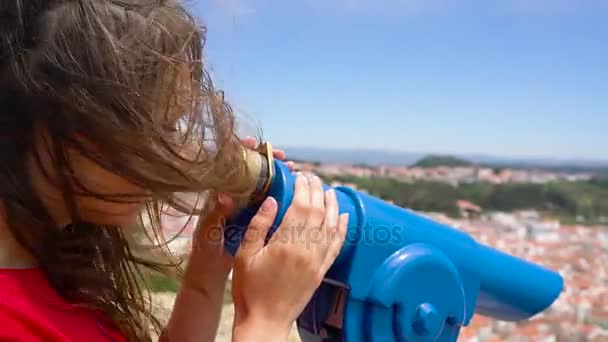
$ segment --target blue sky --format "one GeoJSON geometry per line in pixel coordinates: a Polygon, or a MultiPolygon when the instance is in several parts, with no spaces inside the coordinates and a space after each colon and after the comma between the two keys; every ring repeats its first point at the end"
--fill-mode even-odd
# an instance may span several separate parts
{"type": "Polygon", "coordinates": [[[246,133],[259,126],[265,138],[278,145],[344,148],[373,148],[434,153],[483,153],[503,156],[608,159],[608,0],[316,0],[190,0],[195,15],[208,26],[207,59],[217,85],[226,91],[227,97],[242,118],[246,133]]]}

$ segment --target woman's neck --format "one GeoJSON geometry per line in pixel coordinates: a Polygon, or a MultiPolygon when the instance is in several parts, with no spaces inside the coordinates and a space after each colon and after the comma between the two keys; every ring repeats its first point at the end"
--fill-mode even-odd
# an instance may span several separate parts
{"type": "Polygon", "coordinates": [[[15,269],[32,268],[38,266],[35,257],[15,239],[2,213],[0,211],[0,268],[10,268],[15,269]]]}

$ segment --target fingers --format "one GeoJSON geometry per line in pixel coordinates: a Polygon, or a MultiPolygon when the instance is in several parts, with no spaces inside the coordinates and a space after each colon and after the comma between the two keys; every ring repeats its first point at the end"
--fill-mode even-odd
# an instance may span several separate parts
{"type": "Polygon", "coordinates": [[[287,167],[289,171],[293,172],[295,169],[295,163],[292,161],[285,161],[286,157],[286,155],[284,151],[279,149],[273,151],[273,157],[276,159],[283,161],[287,167]]]}
{"type": "Polygon", "coordinates": [[[265,239],[276,217],[278,208],[276,200],[272,197],[268,197],[261,206],[257,214],[252,218],[236,256],[238,258],[242,258],[246,259],[254,255],[264,247],[265,239]]]}
{"type": "MultiPolygon", "coordinates": [[[[250,149],[254,149],[256,148],[258,144],[257,140],[253,137],[248,136],[241,140],[242,144],[246,147],[250,149]]],[[[274,149],[273,152],[273,157],[280,160],[284,160],[286,157],[285,151],[281,149],[274,149]]]]}
{"type": "Polygon", "coordinates": [[[284,151],[279,149],[277,149],[273,151],[273,157],[280,160],[284,160],[286,157],[286,155],[284,151]]]}
{"type": "Polygon", "coordinates": [[[326,271],[325,266],[329,257],[330,259],[333,252],[332,248],[337,234],[338,234],[339,216],[339,209],[335,190],[331,189],[325,192],[325,215],[322,230],[322,235],[324,238],[324,253],[320,256],[322,261],[321,265],[322,265],[321,269],[324,273],[326,271]]]}
{"type": "Polygon", "coordinates": [[[289,171],[293,172],[295,169],[295,163],[293,161],[284,162],[286,163],[284,164],[288,167],[289,171]]]}
{"type": "Polygon", "coordinates": [[[247,137],[241,140],[244,146],[250,149],[255,149],[256,145],[257,145],[257,141],[255,138],[251,137],[247,137]]]}
{"type": "Polygon", "coordinates": [[[291,205],[287,211],[279,228],[272,238],[270,244],[277,240],[290,244],[289,248],[307,250],[312,262],[318,265],[320,271],[325,272],[335,259],[339,252],[346,235],[348,220],[348,215],[339,215],[339,205],[336,195],[335,190],[331,189],[324,191],[323,184],[318,176],[308,173],[298,173],[296,176],[294,194],[291,205]]]}
{"type": "MultiPolygon", "coordinates": [[[[244,146],[250,149],[254,149],[256,148],[258,143],[256,139],[252,137],[247,137],[241,140],[241,141],[244,146]]],[[[284,150],[280,149],[274,149],[273,152],[273,157],[278,160],[285,161],[286,157],[286,154],[284,150]]],[[[294,162],[290,161],[285,162],[285,163],[289,170],[292,172],[295,170],[295,166],[294,162]]]]}
{"type": "MultiPolygon", "coordinates": [[[[286,236],[292,237],[297,236],[302,237],[306,236],[305,231],[311,229],[320,230],[325,214],[325,204],[322,182],[318,177],[309,173],[297,173],[295,178],[294,193],[291,204],[286,213],[277,232],[273,237],[286,236]]],[[[297,239],[301,241],[306,239],[297,239]]]]}
{"type": "Polygon", "coordinates": [[[293,234],[305,229],[310,211],[310,198],[311,200],[308,178],[304,175],[300,173],[295,175],[294,188],[294,192],[291,203],[285,214],[279,227],[271,239],[270,243],[274,243],[274,240],[289,241],[289,237],[298,236],[293,234]],[[286,240],[282,238],[286,236],[286,240]]]}
{"type": "Polygon", "coordinates": [[[323,184],[319,177],[313,174],[309,173],[305,173],[309,183],[310,189],[310,198],[311,210],[310,215],[308,221],[308,227],[314,230],[322,230],[322,225],[326,215],[325,204],[325,200],[326,198],[323,187],[323,184]]]}
{"type": "Polygon", "coordinates": [[[296,177],[294,188],[293,204],[293,208],[299,211],[302,211],[308,214],[309,213],[311,197],[310,184],[309,182],[310,178],[300,172],[296,177]]]}
{"type": "Polygon", "coordinates": [[[323,227],[329,234],[334,235],[337,230],[338,222],[338,206],[335,190],[331,189],[325,192],[325,216],[323,224],[323,227]]]}
{"type": "Polygon", "coordinates": [[[327,253],[323,262],[321,269],[325,272],[331,267],[340,252],[346,236],[348,228],[349,214],[345,213],[340,215],[338,219],[338,223],[336,227],[332,227],[337,230],[332,234],[328,235],[331,236],[327,253]]]}

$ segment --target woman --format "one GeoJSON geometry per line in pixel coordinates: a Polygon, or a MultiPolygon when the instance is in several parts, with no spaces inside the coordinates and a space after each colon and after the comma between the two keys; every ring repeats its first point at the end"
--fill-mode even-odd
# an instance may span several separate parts
{"type": "Polygon", "coordinates": [[[237,138],[235,118],[219,92],[214,90],[202,59],[204,33],[179,4],[166,0],[9,0],[0,3],[0,194],[0,340],[35,341],[150,341],[152,327],[162,334],[162,341],[212,341],[216,334],[225,283],[229,272],[233,271],[232,293],[235,305],[234,341],[285,341],[292,325],[335,258],[344,239],[348,217],[338,215],[335,194],[322,191],[321,181],[314,175],[298,175],[294,200],[274,237],[308,232],[323,233],[330,238],[320,241],[274,238],[265,246],[263,238],[276,214],[277,202],[269,197],[253,220],[236,257],[226,256],[214,232],[234,209],[233,199],[241,200],[249,192],[241,149],[254,146],[237,138]],[[144,269],[162,270],[172,266],[157,262],[137,243],[142,237],[138,228],[143,216],[155,234],[148,234],[163,251],[161,211],[171,207],[184,210],[177,193],[194,193],[206,198],[192,250],[169,322],[163,327],[152,317],[141,276],[144,269]]]}

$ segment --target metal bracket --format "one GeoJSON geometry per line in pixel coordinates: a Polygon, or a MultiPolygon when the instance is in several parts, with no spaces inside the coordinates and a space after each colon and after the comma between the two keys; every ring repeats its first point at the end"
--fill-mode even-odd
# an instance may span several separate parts
{"type": "Polygon", "coordinates": [[[273,149],[271,143],[267,142],[262,142],[256,150],[263,158],[265,161],[267,174],[265,176],[265,181],[260,190],[260,194],[266,194],[269,192],[270,188],[274,175],[274,162],[273,149]]]}

